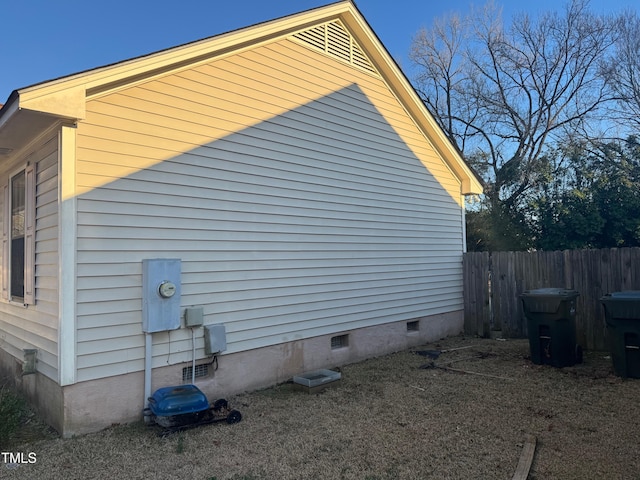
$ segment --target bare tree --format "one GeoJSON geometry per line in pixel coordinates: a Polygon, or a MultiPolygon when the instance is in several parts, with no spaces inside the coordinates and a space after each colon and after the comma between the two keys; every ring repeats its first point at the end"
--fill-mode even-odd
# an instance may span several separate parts
{"type": "Polygon", "coordinates": [[[413,61],[420,69],[416,79],[418,90],[426,105],[435,115],[436,120],[447,135],[458,147],[464,147],[465,138],[464,127],[468,122],[464,120],[469,117],[468,108],[470,104],[466,101],[467,67],[463,53],[463,49],[467,38],[467,31],[468,27],[459,15],[455,14],[447,18],[435,19],[431,30],[421,29],[416,35],[413,40],[410,56],[413,61]],[[460,128],[463,132],[459,133],[460,128]]]}
{"type": "Polygon", "coordinates": [[[611,97],[607,92],[606,78],[600,75],[602,65],[615,40],[616,32],[614,20],[590,13],[588,0],[572,0],[562,13],[546,13],[534,19],[523,13],[514,17],[508,29],[504,27],[500,11],[490,2],[480,13],[474,12],[469,18],[463,19],[455,15],[435,22],[431,29],[419,31],[413,40],[411,58],[418,68],[415,83],[418,91],[448,136],[483,176],[488,184],[486,195],[491,207],[509,211],[516,206],[526,192],[536,184],[538,167],[546,147],[569,135],[588,129],[591,121],[596,120],[611,97]]]}
{"type": "Polygon", "coordinates": [[[612,119],[621,125],[627,126],[630,130],[617,132],[622,135],[626,133],[636,134],[640,128],[640,19],[634,11],[626,11],[619,17],[618,30],[619,34],[616,43],[616,56],[605,64],[603,71],[616,100],[615,104],[610,110],[612,119]]]}

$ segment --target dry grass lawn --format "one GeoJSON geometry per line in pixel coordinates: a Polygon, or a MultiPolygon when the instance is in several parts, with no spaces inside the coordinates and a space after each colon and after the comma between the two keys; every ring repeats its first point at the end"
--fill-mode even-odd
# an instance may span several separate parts
{"type": "Polygon", "coordinates": [[[640,380],[624,380],[613,375],[610,359],[602,352],[586,352],[583,365],[559,369],[531,364],[527,340],[496,340],[454,337],[416,349],[440,350],[467,347],[442,354],[434,363],[469,372],[465,373],[437,368],[423,368],[431,359],[406,351],[343,367],[340,384],[313,396],[292,390],[290,383],[228,399],[231,405],[243,413],[243,422],[234,425],[214,424],[163,437],[142,423],[116,427],[94,434],[66,440],[51,438],[15,446],[12,451],[35,452],[37,460],[34,464],[12,465],[0,462],[0,479],[91,479],[95,478],[220,480],[225,479],[511,479],[516,469],[526,435],[533,434],[538,442],[528,479],[634,479],[640,477],[640,380]]]}

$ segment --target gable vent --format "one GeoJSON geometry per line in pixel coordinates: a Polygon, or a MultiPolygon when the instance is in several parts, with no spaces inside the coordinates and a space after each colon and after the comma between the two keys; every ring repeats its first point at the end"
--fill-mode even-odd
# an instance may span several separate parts
{"type": "Polygon", "coordinates": [[[297,33],[293,35],[294,39],[308,46],[322,51],[327,54],[371,73],[377,73],[373,65],[366,55],[348,31],[341,22],[336,20],[297,33]]]}

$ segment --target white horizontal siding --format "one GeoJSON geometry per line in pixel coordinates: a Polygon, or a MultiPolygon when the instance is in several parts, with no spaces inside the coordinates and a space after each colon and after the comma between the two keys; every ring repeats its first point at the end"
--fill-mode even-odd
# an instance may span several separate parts
{"type": "MultiPolygon", "coordinates": [[[[0,347],[21,361],[23,357],[23,349],[37,349],[37,370],[57,382],[58,362],[58,261],[57,248],[58,244],[57,189],[58,173],[58,153],[57,132],[29,150],[25,155],[12,162],[6,174],[0,177],[0,183],[6,184],[11,173],[17,169],[22,168],[29,162],[36,165],[36,183],[35,280],[35,303],[27,308],[7,301],[0,301],[0,347]]],[[[3,213],[5,208],[0,208],[0,217],[3,213]]],[[[5,223],[0,220],[0,228],[5,223]]]]}
{"type": "MultiPolygon", "coordinates": [[[[182,258],[182,305],[203,305],[206,323],[226,323],[229,353],[301,338],[462,309],[462,218],[459,203],[460,186],[381,80],[318,54],[312,58],[306,48],[285,41],[138,86],[88,102],[87,120],[78,126],[78,234],[78,381],[143,369],[144,339],[141,330],[141,261],[145,258],[182,258]]],[[[191,359],[191,331],[181,330],[154,335],[154,365],[176,363],[191,359]]],[[[196,342],[199,357],[203,355],[201,335],[196,342]]]]}

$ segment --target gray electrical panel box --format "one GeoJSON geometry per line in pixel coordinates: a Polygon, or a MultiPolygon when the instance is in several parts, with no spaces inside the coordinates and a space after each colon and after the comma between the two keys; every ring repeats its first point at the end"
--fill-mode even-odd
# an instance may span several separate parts
{"type": "Polygon", "coordinates": [[[215,324],[213,325],[205,325],[204,328],[205,350],[205,355],[212,355],[226,350],[226,327],[222,324],[215,324]]]}
{"type": "Polygon", "coordinates": [[[142,265],[143,332],[149,333],[172,330],[180,328],[181,311],[180,307],[181,297],[181,259],[144,259],[142,265]]]}
{"type": "Polygon", "coordinates": [[[185,309],[185,327],[195,327],[203,325],[203,307],[200,306],[196,307],[189,307],[185,309]]]}

